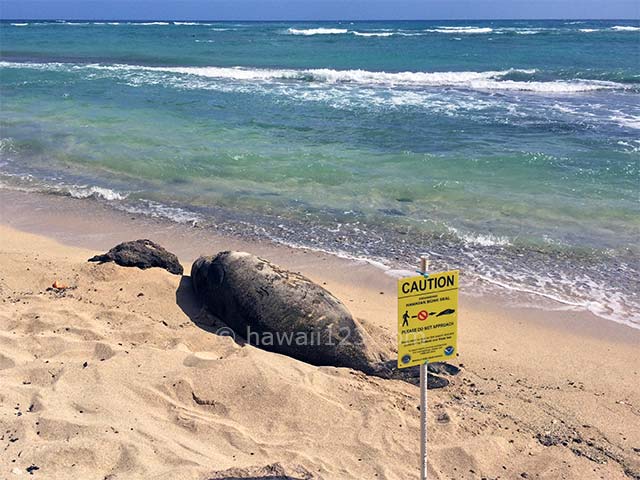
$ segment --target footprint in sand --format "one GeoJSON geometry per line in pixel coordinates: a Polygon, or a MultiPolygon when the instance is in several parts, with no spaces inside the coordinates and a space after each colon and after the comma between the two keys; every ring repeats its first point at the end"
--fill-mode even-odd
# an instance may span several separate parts
{"type": "Polygon", "coordinates": [[[107,360],[113,357],[115,354],[114,350],[108,345],[103,343],[97,343],[94,350],[94,358],[99,359],[97,360],[103,361],[107,360]]]}

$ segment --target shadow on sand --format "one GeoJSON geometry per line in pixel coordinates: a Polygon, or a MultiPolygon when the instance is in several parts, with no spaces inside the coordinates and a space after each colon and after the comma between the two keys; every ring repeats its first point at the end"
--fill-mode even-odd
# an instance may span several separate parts
{"type": "Polygon", "coordinates": [[[176,303],[192,322],[200,328],[210,333],[215,333],[222,325],[220,321],[208,313],[196,296],[193,290],[192,285],[191,277],[184,275],[181,278],[176,294],[176,303]]]}
{"type": "Polygon", "coordinates": [[[246,341],[239,335],[233,332],[230,327],[208,311],[208,310],[197,297],[193,290],[191,277],[186,275],[181,277],[180,283],[176,292],[176,303],[192,322],[199,328],[209,333],[221,336],[232,337],[237,344],[241,346],[245,345],[246,341]]]}

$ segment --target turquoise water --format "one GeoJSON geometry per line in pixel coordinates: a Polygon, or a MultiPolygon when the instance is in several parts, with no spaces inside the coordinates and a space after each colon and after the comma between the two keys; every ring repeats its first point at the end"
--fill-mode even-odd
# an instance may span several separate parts
{"type": "Polygon", "coordinates": [[[430,253],[437,267],[456,266],[480,282],[544,296],[618,321],[640,324],[640,262],[637,244],[640,232],[640,23],[627,21],[375,22],[270,23],[232,22],[55,22],[13,21],[0,24],[0,70],[1,106],[0,186],[68,195],[209,228],[378,260],[392,267],[403,266],[421,252],[430,253]]]}

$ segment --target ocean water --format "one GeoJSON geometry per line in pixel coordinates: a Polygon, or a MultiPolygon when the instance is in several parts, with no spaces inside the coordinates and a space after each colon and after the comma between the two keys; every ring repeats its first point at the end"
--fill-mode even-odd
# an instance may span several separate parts
{"type": "Polygon", "coordinates": [[[0,187],[71,196],[229,233],[262,238],[377,261],[392,269],[410,267],[419,253],[429,253],[435,268],[462,268],[467,292],[520,292],[524,301],[588,310],[606,318],[640,327],[640,22],[625,21],[333,22],[130,22],[126,21],[48,22],[21,20],[0,23],[0,187]]]}

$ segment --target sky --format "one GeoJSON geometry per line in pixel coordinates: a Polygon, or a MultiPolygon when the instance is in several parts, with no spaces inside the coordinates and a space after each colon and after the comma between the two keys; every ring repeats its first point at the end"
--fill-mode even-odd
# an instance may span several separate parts
{"type": "Polygon", "coordinates": [[[636,19],[640,18],[640,1],[636,0],[1,0],[0,5],[0,18],[9,19],[97,19],[162,20],[347,20],[406,19],[636,19]]]}

